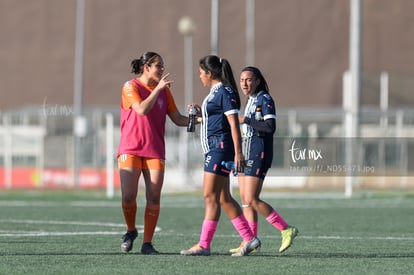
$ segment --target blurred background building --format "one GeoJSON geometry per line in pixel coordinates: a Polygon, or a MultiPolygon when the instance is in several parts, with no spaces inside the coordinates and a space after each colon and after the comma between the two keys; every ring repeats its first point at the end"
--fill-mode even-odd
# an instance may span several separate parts
{"type": "MultiPolygon", "coordinates": [[[[75,184],[79,181],[92,187],[104,185],[109,174],[105,173],[108,138],[111,134],[108,122],[114,127],[113,146],[115,151],[119,134],[118,128],[120,95],[123,83],[133,77],[129,63],[146,51],[155,51],[163,56],[166,70],[175,82],[172,88],[177,104],[183,113],[188,98],[200,104],[207,92],[198,80],[198,59],[213,52],[229,60],[237,78],[241,69],[248,64],[258,66],[265,75],[278,108],[278,137],[321,137],[340,138],[344,136],[343,121],[343,77],[349,66],[350,0],[211,0],[125,0],[121,1],[103,0],[0,0],[0,188],[23,185],[38,186],[75,184]],[[195,24],[186,35],[177,24],[186,16],[195,24]],[[83,118],[75,130],[74,115],[83,118]],[[82,178],[76,180],[77,171],[79,167],[82,178]],[[213,25],[215,18],[218,25],[216,34],[213,25]],[[84,15],[79,13],[82,3],[84,15]],[[217,39],[216,49],[212,39],[217,39]]],[[[385,148],[375,142],[375,167],[390,166],[392,176],[397,176],[397,186],[407,188],[407,179],[399,179],[409,173],[411,163],[409,155],[413,136],[414,74],[414,20],[411,15],[414,8],[414,2],[410,0],[362,0],[361,48],[362,82],[360,96],[362,137],[385,138],[385,148]],[[394,146],[390,153],[386,148],[394,146]],[[404,147],[393,148],[402,143],[404,147]]],[[[184,167],[185,172],[201,163],[197,137],[191,137],[188,142],[177,128],[167,125],[167,163],[180,170],[182,150],[189,151],[192,167],[184,167]],[[188,146],[173,146],[184,143],[188,146]]],[[[287,168],[290,153],[283,147],[276,149],[276,167],[287,168]]],[[[185,184],[202,181],[198,172],[185,177],[185,184]]],[[[332,179],[318,177],[318,181],[329,187],[337,185],[332,179]]],[[[313,184],[306,178],[304,185],[309,186],[313,184]]],[[[290,176],[282,180],[289,182],[290,176]]]]}

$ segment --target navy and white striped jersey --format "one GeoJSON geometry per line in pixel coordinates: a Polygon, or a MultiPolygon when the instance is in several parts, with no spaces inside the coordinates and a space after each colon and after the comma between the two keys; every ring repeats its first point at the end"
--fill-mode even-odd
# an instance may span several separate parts
{"type": "MultiPolygon", "coordinates": [[[[245,107],[244,115],[249,118],[259,120],[256,115],[259,115],[262,120],[272,119],[276,119],[276,111],[275,104],[272,98],[267,91],[261,91],[254,95],[249,97],[248,101],[245,107]],[[258,114],[255,113],[258,112],[258,114]]],[[[242,137],[251,137],[258,134],[256,130],[248,124],[242,124],[242,137]]]]}
{"type": "Polygon", "coordinates": [[[201,144],[205,154],[211,150],[211,139],[215,139],[221,143],[229,146],[229,150],[234,150],[230,127],[226,115],[236,114],[237,116],[239,112],[236,92],[229,87],[225,86],[220,82],[211,87],[210,92],[204,100],[202,104],[202,120],[200,134],[201,144]]]}

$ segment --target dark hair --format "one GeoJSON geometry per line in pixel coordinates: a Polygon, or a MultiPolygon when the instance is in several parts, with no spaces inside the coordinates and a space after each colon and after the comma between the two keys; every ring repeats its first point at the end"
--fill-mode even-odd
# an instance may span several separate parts
{"type": "Polygon", "coordinates": [[[260,80],[260,82],[255,92],[256,93],[262,91],[270,92],[269,91],[268,85],[263,75],[259,69],[255,67],[251,66],[250,66],[243,68],[242,72],[247,71],[252,72],[255,77],[255,78],[260,80]]]}
{"type": "Polygon", "coordinates": [[[237,96],[237,100],[238,108],[240,108],[240,98],[237,87],[236,83],[230,63],[225,59],[219,57],[215,55],[209,55],[200,59],[199,64],[200,68],[206,72],[211,72],[213,80],[214,78],[222,82],[224,86],[230,87],[235,92],[237,96]]]}
{"type": "Polygon", "coordinates": [[[133,73],[137,75],[139,75],[143,73],[143,67],[145,64],[150,65],[155,61],[156,57],[161,57],[160,55],[154,52],[146,52],[138,59],[136,59],[132,60],[131,65],[132,68],[131,73],[133,73]]]}

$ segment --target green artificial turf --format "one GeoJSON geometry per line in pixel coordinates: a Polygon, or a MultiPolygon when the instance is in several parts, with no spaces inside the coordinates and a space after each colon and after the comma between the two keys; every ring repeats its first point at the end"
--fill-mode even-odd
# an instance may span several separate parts
{"type": "MultiPolygon", "coordinates": [[[[263,193],[263,199],[268,202],[290,223],[298,227],[300,233],[291,248],[281,255],[277,252],[280,245],[280,233],[260,217],[259,224],[259,237],[263,243],[260,252],[247,257],[231,257],[227,250],[238,246],[241,240],[223,212],[211,249],[212,255],[195,257],[181,256],[180,250],[189,248],[197,242],[204,213],[204,206],[201,194],[163,194],[161,213],[153,242],[160,255],[143,255],[139,253],[142,237],[140,233],[130,254],[120,254],[121,237],[125,230],[120,204],[119,193],[114,199],[105,199],[105,192],[80,190],[36,191],[8,191],[0,190],[0,274],[412,274],[414,267],[414,195],[405,193],[390,193],[358,194],[349,199],[338,196],[309,196],[293,193],[285,197],[277,193],[263,193]]],[[[138,229],[142,230],[144,201],[143,191],[139,191],[137,220],[138,229]]]]}

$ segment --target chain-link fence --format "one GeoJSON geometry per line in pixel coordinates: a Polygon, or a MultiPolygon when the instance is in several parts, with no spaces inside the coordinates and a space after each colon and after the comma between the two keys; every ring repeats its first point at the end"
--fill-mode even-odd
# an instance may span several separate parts
{"type": "MultiPolygon", "coordinates": [[[[348,138],[344,138],[344,112],[340,109],[278,109],[277,132],[274,139],[274,156],[273,165],[268,174],[265,187],[272,188],[307,188],[322,189],[343,188],[346,177],[351,176],[357,179],[354,187],[397,188],[411,188],[409,179],[414,169],[414,111],[409,109],[390,110],[382,113],[377,109],[362,109],[360,116],[360,136],[352,139],[356,152],[352,163],[346,163],[346,146],[348,138]]],[[[85,136],[80,138],[78,156],[74,152],[73,115],[69,108],[62,106],[39,106],[1,114],[0,135],[0,186],[10,188],[37,186],[42,187],[68,186],[105,187],[109,156],[114,168],[114,184],[120,184],[116,170],[117,165],[115,156],[120,135],[119,126],[119,111],[117,107],[101,107],[85,109],[84,113],[87,123],[87,130],[85,136]],[[80,173],[79,182],[74,182],[74,173],[80,173]],[[111,114],[113,126],[108,124],[107,114],[111,114]],[[108,133],[114,139],[112,144],[107,143],[108,133]],[[75,160],[79,166],[79,171],[74,170],[75,160]],[[108,126],[113,130],[108,132],[108,126]]],[[[202,181],[203,158],[197,129],[195,133],[187,133],[185,129],[177,127],[167,119],[166,130],[167,158],[166,163],[166,185],[177,188],[200,188],[202,181]]]]}

